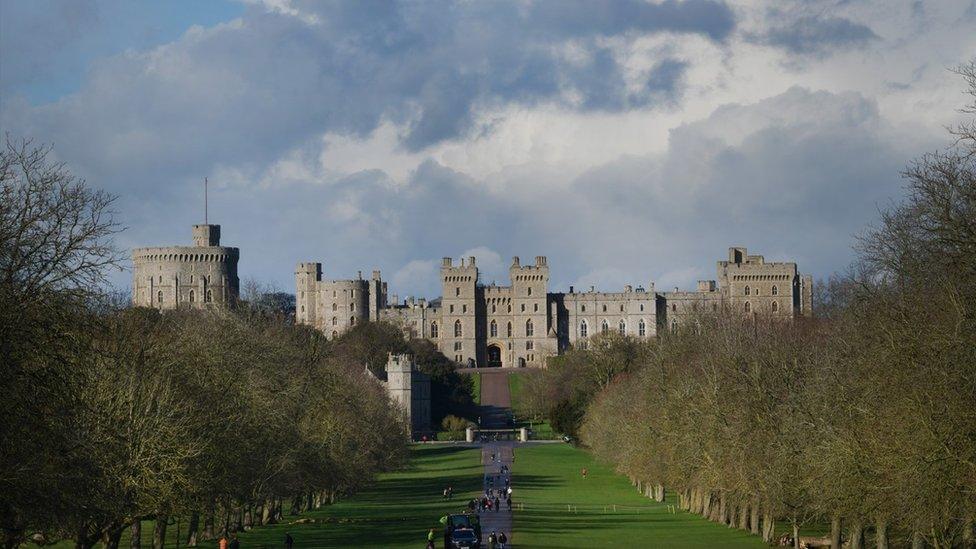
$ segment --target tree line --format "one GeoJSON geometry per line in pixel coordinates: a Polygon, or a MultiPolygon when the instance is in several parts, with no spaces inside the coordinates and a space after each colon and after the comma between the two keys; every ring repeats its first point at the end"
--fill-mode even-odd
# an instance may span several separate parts
{"type": "MultiPolygon", "coordinates": [[[[570,351],[532,379],[519,404],[530,413],[545,415],[631,479],[641,492],[660,501],[672,490],[683,508],[730,527],[744,529],[773,542],[778,521],[788,523],[785,539],[800,547],[802,526],[828,527],[832,547],[897,546],[973,547],[976,505],[976,119],[951,130],[956,139],[946,150],[922,156],[907,167],[905,200],[882,210],[879,221],[856,239],[857,260],[850,271],[819,284],[816,318],[784,322],[727,311],[702,316],[647,343],[615,336],[593,340],[588,351],[570,351]]],[[[976,63],[959,69],[976,99],[976,63]]],[[[976,114],[976,100],[964,111],[976,114]]]]}
{"type": "Polygon", "coordinates": [[[50,149],[27,142],[8,143],[0,154],[0,388],[4,408],[0,429],[0,517],[4,547],[16,547],[29,540],[41,543],[68,538],[82,549],[99,543],[116,548],[125,528],[140,540],[141,521],[155,520],[152,546],[163,547],[168,522],[178,516],[189,525],[184,542],[191,546],[227,531],[277,521],[286,510],[299,511],[324,504],[355,491],[379,472],[399,467],[406,460],[408,433],[401,411],[392,406],[383,388],[364,372],[364,359],[355,349],[369,348],[368,339],[356,335],[330,342],[313,329],[294,325],[267,308],[243,304],[235,310],[158,310],[127,307],[127,300],[105,293],[105,274],[123,260],[112,240],[122,228],[112,218],[114,198],[74,177],[64,165],[49,160],[50,149]]]}

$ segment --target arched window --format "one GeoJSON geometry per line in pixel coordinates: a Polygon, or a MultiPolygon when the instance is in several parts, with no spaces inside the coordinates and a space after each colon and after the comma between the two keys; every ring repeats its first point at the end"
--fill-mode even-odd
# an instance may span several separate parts
{"type": "Polygon", "coordinates": [[[507,332],[507,337],[511,338],[513,335],[513,331],[512,324],[513,323],[509,322],[507,323],[507,327],[506,334],[507,332]]]}
{"type": "Polygon", "coordinates": [[[771,295],[776,296],[778,295],[778,287],[775,285],[773,285],[771,289],[771,295]]]}
{"type": "Polygon", "coordinates": [[[438,336],[438,326],[436,322],[432,322],[430,328],[431,337],[433,338],[437,338],[438,336]]]}
{"type": "Polygon", "coordinates": [[[605,312],[607,311],[607,306],[608,305],[604,304],[602,306],[602,311],[605,312]]]}
{"type": "Polygon", "coordinates": [[[676,303],[673,303],[671,308],[672,312],[676,312],[676,303]]]}
{"type": "Polygon", "coordinates": [[[744,307],[744,311],[747,313],[751,312],[751,305],[749,302],[745,302],[744,307]]]}
{"type": "Polygon", "coordinates": [[[334,339],[338,337],[338,335],[337,331],[333,331],[332,334],[332,338],[334,339]]]}
{"type": "Polygon", "coordinates": [[[353,302],[354,303],[350,303],[350,311],[355,311],[355,303],[353,302]]]}
{"type": "Polygon", "coordinates": [[[356,321],[356,318],[354,317],[350,317],[350,325],[355,325],[356,321]]]}
{"type": "Polygon", "coordinates": [[[749,295],[751,294],[751,291],[749,286],[747,284],[744,289],[744,295],[748,296],[749,295]]]}
{"type": "Polygon", "coordinates": [[[588,329],[587,324],[585,320],[584,320],[582,321],[581,321],[579,330],[581,339],[582,338],[584,338],[588,337],[588,329]]]}
{"type": "Polygon", "coordinates": [[[533,305],[533,310],[534,312],[538,312],[538,305],[537,303],[533,305]]]}
{"type": "Polygon", "coordinates": [[[640,304],[640,311],[643,312],[644,310],[644,304],[640,304]]]}
{"type": "Polygon", "coordinates": [[[205,301],[208,303],[212,302],[212,290],[208,289],[206,292],[205,297],[205,301]]]}
{"type": "Polygon", "coordinates": [[[526,350],[533,350],[534,348],[534,342],[530,340],[526,342],[526,350]]]}
{"type": "Polygon", "coordinates": [[[609,327],[608,323],[606,319],[605,318],[602,322],[601,327],[601,333],[605,334],[609,332],[609,327]]]}
{"type": "Polygon", "coordinates": [[[189,302],[192,303],[195,301],[195,294],[193,290],[190,290],[189,293],[189,302]]]}
{"type": "Polygon", "coordinates": [[[491,312],[494,313],[496,312],[496,305],[494,304],[492,304],[491,312]]]}
{"type": "Polygon", "coordinates": [[[525,312],[525,305],[524,303],[520,305],[521,312],[525,312]]]}
{"type": "Polygon", "coordinates": [[[459,319],[455,322],[454,329],[454,336],[457,337],[462,337],[462,325],[459,319]]]}
{"type": "Polygon", "coordinates": [[[335,303],[332,304],[332,309],[333,311],[337,311],[337,304],[335,303]]]}
{"type": "Polygon", "coordinates": [[[534,327],[531,319],[526,321],[525,332],[526,337],[532,337],[534,334],[534,327]]]}
{"type": "Polygon", "coordinates": [[[159,291],[157,295],[158,301],[157,299],[157,303],[161,305],[163,302],[163,292],[161,291],[159,291]]]}
{"type": "Polygon", "coordinates": [[[492,320],[490,324],[490,337],[497,337],[497,324],[495,320],[492,320]]]}
{"type": "Polygon", "coordinates": [[[639,322],[638,329],[638,335],[643,338],[646,334],[646,327],[645,322],[642,318],[639,322]]]}
{"type": "Polygon", "coordinates": [[[625,308],[623,304],[621,304],[620,307],[620,312],[624,312],[625,308]]]}
{"type": "Polygon", "coordinates": [[[532,288],[530,287],[528,288],[527,289],[527,295],[530,296],[532,295],[532,288]]]}
{"type": "Polygon", "coordinates": [[[456,296],[460,296],[460,287],[456,287],[456,296]]]}
{"type": "Polygon", "coordinates": [[[620,320],[618,326],[618,331],[620,335],[626,335],[626,324],[624,320],[620,320]]]}
{"type": "Polygon", "coordinates": [[[586,311],[586,307],[585,304],[583,305],[581,305],[581,312],[585,312],[586,311]]]}
{"type": "Polygon", "coordinates": [[[332,317],[332,325],[335,326],[338,324],[337,319],[337,317],[332,317]]]}
{"type": "Polygon", "coordinates": [[[774,302],[771,303],[771,309],[773,313],[776,313],[778,310],[778,303],[774,301],[774,302]]]}
{"type": "Polygon", "coordinates": [[[512,308],[511,304],[508,304],[507,308],[507,312],[510,313],[512,312],[512,308]]]}

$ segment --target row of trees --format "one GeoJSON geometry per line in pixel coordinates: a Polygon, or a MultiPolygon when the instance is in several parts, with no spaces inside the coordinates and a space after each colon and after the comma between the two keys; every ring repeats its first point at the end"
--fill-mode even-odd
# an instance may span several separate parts
{"type": "MultiPolygon", "coordinates": [[[[958,141],[947,151],[922,157],[906,169],[906,200],[883,211],[879,223],[857,240],[858,261],[848,274],[834,277],[820,287],[817,319],[787,323],[732,315],[704,316],[647,344],[616,338],[595,340],[591,352],[570,352],[530,384],[521,405],[574,433],[597,455],[630,476],[643,493],[663,501],[666,486],[677,493],[681,507],[721,523],[773,539],[777,521],[790,522],[794,544],[799,547],[799,529],[808,523],[829,524],[832,546],[860,547],[872,539],[879,549],[891,544],[944,547],[971,546],[974,542],[973,521],[976,516],[976,133],[976,121],[954,129],[958,141]]],[[[976,64],[962,69],[976,98],[976,64]]]]}
{"type": "Polygon", "coordinates": [[[102,294],[105,272],[121,261],[111,239],[120,229],[110,216],[113,199],[75,179],[63,166],[49,161],[47,148],[9,143],[0,156],[0,389],[3,398],[3,419],[0,423],[0,523],[5,547],[15,547],[32,536],[37,541],[72,538],[80,548],[100,542],[114,548],[127,527],[138,540],[141,521],[155,519],[153,546],[163,546],[167,522],[174,516],[188,520],[188,545],[228,530],[277,520],[287,505],[299,511],[356,490],[378,472],[400,466],[406,457],[407,430],[402,416],[379,385],[363,372],[361,357],[349,351],[352,341],[327,342],[317,331],[287,323],[265,307],[241,306],[237,311],[161,311],[127,308],[122,300],[102,294]]]}

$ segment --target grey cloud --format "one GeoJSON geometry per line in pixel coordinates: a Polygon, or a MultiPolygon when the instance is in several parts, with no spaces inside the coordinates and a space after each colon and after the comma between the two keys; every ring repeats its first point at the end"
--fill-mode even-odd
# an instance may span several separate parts
{"type": "Polygon", "coordinates": [[[756,41],[784,49],[793,54],[822,57],[839,50],[844,50],[859,47],[879,38],[870,27],[843,17],[831,16],[803,15],[788,22],[776,25],[752,38],[756,41]]]}

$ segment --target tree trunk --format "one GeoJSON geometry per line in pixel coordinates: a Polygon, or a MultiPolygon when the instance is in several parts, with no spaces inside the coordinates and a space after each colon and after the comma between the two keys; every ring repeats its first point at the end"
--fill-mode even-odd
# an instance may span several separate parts
{"type": "Polygon", "coordinates": [[[738,528],[745,531],[749,530],[749,505],[743,502],[740,506],[738,528]]]}
{"type": "Polygon", "coordinates": [[[211,507],[206,514],[204,520],[204,529],[202,539],[204,541],[214,540],[214,514],[213,509],[211,504],[211,507]]]}
{"type": "Polygon", "coordinates": [[[104,546],[105,544],[105,549],[118,549],[120,540],[124,527],[125,526],[113,526],[106,532],[104,546]]]}
{"type": "Polygon", "coordinates": [[[167,525],[168,520],[166,515],[157,515],[157,517],[154,525],[153,536],[153,549],[164,549],[167,525]]]}
{"type": "Polygon", "coordinates": [[[758,502],[754,501],[750,506],[750,532],[754,535],[760,535],[760,526],[759,507],[758,502]]]}
{"type": "Polygon", "coordinates": [[[838,515],[832,516],[831,525],[831,549],[838,549],[841,547],[842,531],[842,518],[838,515]]]}
{"type": "Polygon", "coordinates": [[[914,531],[912,538],[912,549],[924,549],[925,545],[924,538],[920,532],[914,531]]]}
{"type": "Polygon", "coordinates": [[[191,514],[188,526],[187,541],[187,547],[197,547],[197,541],[199,525],[199,512],[193,512],[191,514]]]}
{"type": "Polygon", "coordinates": [[[876,521],[876,545],[877,549],[888,549],[889,546],[888,541],[888,535],[887,531],[888,527],[887,521],[879,517],[876,521]]]}
{"type": "Polygon", "coordinates": [[[772,513],[766,512],[763,516],[763,540],[768,543],[774,539],[775,533],[775,524],[774,519],[772,513]]]}
{"type": "Polygon", "coordinates": [[[275,509],[276,513],[275,519],[279,522],[283,520],[283,498],[279,497],[277,500],[275,509]]]}
{"type": "Polygon", "coordinates": [[[793,549],[800,549],[800,544],[798,524],[794,516],[792,523],[793,545],[793,549]]]}
{"type": "Polygon", "coordinates": [[[234,507],[236,511],[235,515],[236,521],[235,528],[235,532],[239,532],[243,531],[244,527],[244,509],[242,505],[234,507]]]}
{"type": "Polygon", "coordinates": [[[247,531],[253,529],[253,506],[249,503],[246,508],[244,519],[244,530],[247,531]]]}
{"type": "Polygon", "coordinates": [[[130,526],[130,549],[141,549],[141,520],[137,518],[130,526]]]}
{"type": "Polygon", "coordinates": [[[720,496],[719,509],[718,513],[719,521],[722,525],[727,525],[729,521],[729,511],[727,503],[727,497],[723,491],[720,496]]]}
{"type": "Polygon", "coordinates": [[[663,484],[658,484],[655,489],[655,500],[659,502],[664,502],[666,498],[666,490],[663,484]]]}
{"type": "Polygon", "coordinates": [[[730,502],[729,507],[730,505],[729,519],[727,525],[729,528],[733,528],[737,525],[739,521],[740,507],[736,504],[731,504],[730,502]]]}
{"type": "Polygon", "coordinates": [[[271,524],[273,523],[273,507],[274,505],[272,499],[266,499],[263,506],[262,513],[262,519],[261,523],[264,525],[271,524]]]}
{"type": "Polygon", "coordinates": [[[864,549],[864,536],[863,525],[859,522],[857,522],[852,525],[851,530],[849,544],[849,549],[864,549]]]}

